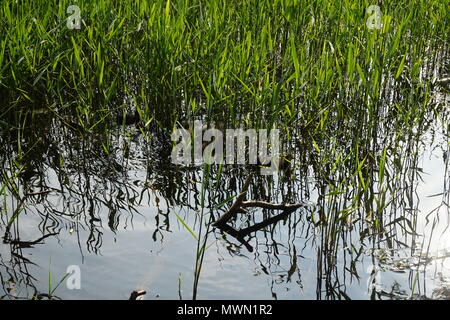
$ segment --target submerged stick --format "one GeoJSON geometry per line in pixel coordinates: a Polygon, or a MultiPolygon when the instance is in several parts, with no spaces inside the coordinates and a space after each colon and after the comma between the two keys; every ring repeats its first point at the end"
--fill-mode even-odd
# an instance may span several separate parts
{"type": "Polygon", "coordinates": [[[243,237],[247,235],[242,233],[242,232],[235,229],[227,224],[223,224],[217,227],[219,228],[219,229],[225,232],[235,238],[246,247],[249,252],[253,252],[253,248],[243,237]]]}
{"type": "Polygon", "coordinates": [[[245,246],[249,252],[253,252],[253,247],[245,239],[250,233],[258,231],[272,224],[274,224],[281,220],[285,219],[287,217],[297,209],[293,207],[294,208],[284,210],[283,212],[275,216],[266,219],[259,223],[257,223],[249,227],[239,230],[237,230],[227,224],[223,224],[217,227],[221,230],[227,233],[235,238],[245,246]]]}
{"type": "Polygon", "coordinates": [[[251,180],[251,176],[249,175],[246,180],[243,187],[241,192],[234,203],[232,205],[229,210],[225,213],[216,221],[212,224],[215,226],[221,225],[226,223],[227,222],[235,215],[240,211],[241,211],[245,210],[241,208],[241,204],[243,201],[248,190],[249,185],[251,180]]]}
{"type": "Polygon", "coordinates": [[[144,290],[134,290],[131,294],[129,300],[138,300],[139,297],[146,294],[147,292],[144,290]]]}
{"type": "Polygon", "coordinates": [[[241,192],[229,209],[212,224],[212,225],[234,237],[246,247],[251,252],[253,251],[253,247],[243,238],[253,232],[257,231],[286,217],[297,209],[306,205],[304,204],[274,204],[263,201],[244,201],[251,179],[248,175],[241,192]],[[282,213],[267,219],[250,227],[241,230],[237,230],[227,224],[228,221],[239,213],[248,214],[248,210],[244,209],[249,207],[258,207],[273,210],[283,210],[282,213]]]}
{"type": "Polygon", "coordinates": [[[248,190],[250,182],[250,176],[248,176],[245,182],[241,192],[237,198],[228,211],[218,218],[219,219],[212,224],[215,226],[220,226],[228,222],[234,216],[239,213],[249,213],[245,208],[252,207],[258,207],[266,209],[277,210],[294,210],[299,208],[305,206],[304,204],[273,204],[268,202],[262,201],[244,201],[245,196],[248,190]]]}

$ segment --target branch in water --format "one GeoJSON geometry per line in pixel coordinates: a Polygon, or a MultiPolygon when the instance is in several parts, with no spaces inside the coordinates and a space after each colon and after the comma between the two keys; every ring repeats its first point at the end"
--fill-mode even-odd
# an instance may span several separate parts
{"type": "Polygon", "coordinates": [[[214,226],[236,238],[238,240],[251,252],[253,251],[252,246],[243,238],[253,232],[257,231],[286,217],[297,209],[306,205],[304,204],[274,204],[263,201],[244,201],[250,182],[250,176],[248,176],[245,182],[241,192],[229,209],[213,223],[214,226]],[[249,214],[245,208],[249,208],[250,207],[258,207],[271,210],[283,210],[282,213],[264,220],[261,222],[247,228],[238,231],[226,223],[239,213],[249,214]]]}

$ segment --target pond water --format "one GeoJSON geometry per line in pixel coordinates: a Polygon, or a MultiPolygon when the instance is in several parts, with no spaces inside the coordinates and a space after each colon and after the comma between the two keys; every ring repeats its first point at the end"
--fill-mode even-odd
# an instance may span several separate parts
{"type": "MultiPolygon", "coordinates": [[[[2,179],[0,269],[2,287],[0,294],[4,299],[42,297],[63,278],[69,266],[79,266],[81,278],[80,289],[70,289],[64,280],[54,291],[53,296],[63,299],[127,299],[133,289],[147,290],[146,299],[408,299],[448,298],[450,289],[450,188],[448,127],[436,120],[419,135],[411,135],[388,150],[384,179],[374,179],[364,192],[352,179],[340,185],[348,172],[346,165],[319,173],[319,164],[304,159],[313,159],[314,150],[292,149],[295,156],[289,172],[280,172],[273,176],[262,176],[246,166],[224,166],[219,173],[216,166],[206,176],[203,166],[177,167],[170,163],[170,146],[156,132],[151,138],[145,137],[134,127],[119,128],[109,136],[81,136],[47,113],[30,112],[32,121],[28,130],[4,127],[2,137],[2,179]],[[247,198],[275,203],[307,203],[278,221],[250,234],[245,238],[252,250],[229,234],[210,225],[232,204],[218,205],[239,193],[250,172],[251,181],[247,198]],[[106,153],[103,149],[106,140],[112,150],[106,153]]],[[[235,229],[245,228],[276,214],[272,209],[254,209],[247,215],[239,215],[230,222],[235,229]]],[[[365,172],[378,178],[380,153],[377,149],[374,162],[365,172]]]]}

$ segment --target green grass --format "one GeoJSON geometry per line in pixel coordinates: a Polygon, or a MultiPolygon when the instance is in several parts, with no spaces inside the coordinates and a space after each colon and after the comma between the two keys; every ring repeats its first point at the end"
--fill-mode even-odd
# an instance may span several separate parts
{"type": "Polygon", "coordinates": [[[365,110],[373,117],[382,106],[383,91],[401,87],[408,81],[412,95],[428,83],[418,75],[423,63],[439,59],[433,49],[448,51],[448,3],[444,1],[385,1],[382,7],[384,26],[382,30],[369,30],[366,26],[368,1],[185,1],[82,1],[78,2],[83,20],[81,31],[66,28],[67,8],[72,1],[1,1],[0,10],[0,76],[2,91],[2,111],[27,104],[51,107],[59,113],[71,112],[84,129],[90,129],[107,115],[129,108],[137,109],[146,122],[154,117],[170,125],[178,118],[192,118],[199,115],[228,121],[235,124],[246,120],[251,126],[265,126],[282,120],[285,125],[299,118],[322,128],[331,123],[328,115],[334,114],[339,122],[365,110]],[[389,86],[386,77],[395,78],[389,86]]]}

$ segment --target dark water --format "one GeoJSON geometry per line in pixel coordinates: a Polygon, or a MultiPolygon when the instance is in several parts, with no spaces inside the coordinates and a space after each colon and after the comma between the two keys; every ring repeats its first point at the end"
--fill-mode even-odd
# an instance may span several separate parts
{"type": "MultiPolygon", "coordinates": [[[[127,299],[133,289],[147,290],[146,299],[271,299],[371,299],[446,298],[450,289],[450,243],[449,216],[450,212],[449,135],[444,123],[435,118],[414,134],[414,128],[401,140],[390,140],[395,132],[389,128],[380,129],[378,143],[388,148],[384,183],[373,179],[366,191],[362,192],[351,165],[343,161],[334,168],[323,168],[315,158],[315,151],[303,148],[300,136],[293,135],[290,144],[295,155],[292,171],[264,177],[244,166],[225,166],[218,180],[218,168],[214,166],[208,176],[209,185],[202,189],[202,184],[206,181],[204,168],[200,166],[186,168],[174,166],[170,161],[171,146],[158,131],[145,138],[134,125],[111,132],[110,137],[99,134],[81,134],[46,112],[25,112],[5,120],[10,125],[2,127],[2,175],[0,269],[1,283],[0,296],[5,299],[30,298],[49,291],[49,272],[54,288],[70,265],[78,265],[81,271],[81,289],[69,290],[64,280],[54,293],[55,297],[66,299],[127,299]],[[247,198],[278,203],[304,203],[308,204],[281,220],[249,235],[246,239],[253,251],[228,234],[210,225],[229,205],[215,210],[218,204],[239,193],[249,172],[253,172],[247,198]],[[198,242],[180,220],[185,223],[206,247],[199,278],[195,276],[198,242]],[[25,122],[27,127],[17,128],[12,124],[25,122]]],[[[249,216],[239,215],[231,224],[237,229],[247,227],[276,214],[268,209],[256,209],[249,216]]],[[[364,174],[376,177],[379,171],[380,148],[367,148],[366,153],[373,155],[374,162],[368,162],[364,174]]],[[[345,144],[331,141],[336,154],[345,155],[345,144]]]]}

